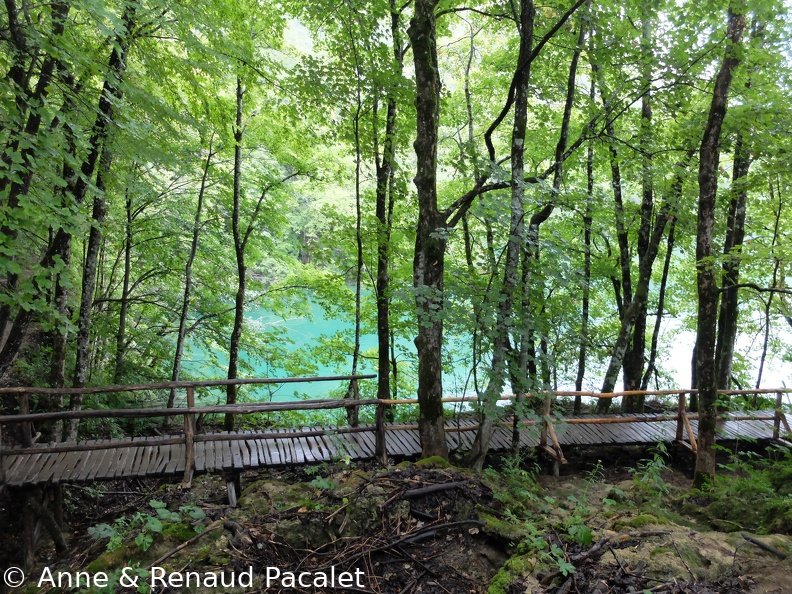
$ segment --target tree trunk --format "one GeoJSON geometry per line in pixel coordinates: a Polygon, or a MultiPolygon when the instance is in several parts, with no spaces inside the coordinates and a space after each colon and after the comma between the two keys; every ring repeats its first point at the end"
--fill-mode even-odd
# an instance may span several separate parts
{"type": "MultiPolygon", "coordinates": [[[[363,249],[361,223],[362,222],[360,173],[361,173],[360,119],[362,107],[362,100],[360,90],[359,70],[356,74],[358,78],[358,89],[356,113],[353,124],[354,128],[355,148],[355,203],[356,225],[355,231],[356,251],[355,298],[355,331],[351,375],[357,375],[360,353],[361,321],[361,285],[364,261],[363,260],[363,249]]],[[[350,426],[357,427],[359,423],[359,407],[353,406],[346,409],[347,420],[350,426]]],[[[359,400],[358,380],[352,379],[346,393],[345,398],[359,400]]]]}
{"type": "MultiPolygon", "coordinates": [[[[395,139],[397,104],[393,91],[389,89],[388,94],[386,119],[382,158],[375,154],[376,189],[375,190],[377,227],[377,267],[376,290],[378,352],[377,370],[378,374],[377,397],[382,400],[391,399],[390,378],[391,363],[389,354],[390,338],[390,303],[389,286],[390,282],[389,269],[391,229],[394,193],[395,139]]],[[[400,74],[403,68],[403,57],[401,48],[400,13],[394,0],[390,0],[391,32],[394,59],[400,74]]],[[[393,409],[389,406],[386,410],[386,420],[393,421],[393,409]]]]}
{"type": "MultiPolygon", "coordinates": [[[[633,300],[631,272],[631,262],[628,233],[626,228],[622,192],[621,171],[618,152],[614,144],[615,140],[611,140],[608,147],[610,157],[611,185],[613,192],[621,277],[619,280],[614,279],[614,285],[617,289],[616,293],[618,301],[620,294],[622,302],[619,310],[622,326],[617,342],[614,346],[601,391],[605,393],[613,392],[624,358],[628,351],[633,323],[639,313],[636,309],[631,310],[630,306],[633,300]],[[628,310],[631,312],[631,319],[625,323],[628,310]]],[[[615,139],[615,128],[612,121],[612,107],[600,68],[597,64],[592,63],[592,70],[600,88],[601,99],[605,110],[606,124],[606,132],[609,138],[615,139]]],[[[613,398],[599,398],[596,411],[602,415],[609,410],[613,398]]]]}
{"type": "MultiPolygon", "coordinates": [[[[478,471],[483,468],[494,428],[494,422],[498,409],[497,404],[506,380],[509,363],[507,359],[512,355],[510,347],[510,335],[515,324],[512,308],[515,292],[519,285],[522,248],[525,243],[524,207],[525,187],[524,157],[528,107],[528,85],[530,78],[530,67],[519,69],[515,77],[514,121],[511,139],[511,159],[512,171],[509,238],[507,242],[503,281],[497,298],[498,308],[492,340],[493,350],[488,382],[480,409],[480,427],[469,454],[468,465],[478,471]]],[[[535,10],[532,0],[520,0],[520,42],[518,65],[524,63],[532,50],[535,10]]]]}
{"type": "MultiPolygon", "coordinates": [[[[652,154],[652,118],[651,95],[653,51],[653,17],[650,12],[651,8],[650,3],[643,3],[642,8],[641,71],[642,85],[645,91],[642,97],[640,135],[639,145],[642,152],[642,199],[640,211],[640,222],[637,243],[639,262],[640,266],[648,251],[651,232],[654,201],[652,154]]],[[[640,388],[644,369],[647,320],[647,308],[645,302],[639,311],[633,327],[632,338],[623,364],[624,390],[636,390],[640,388]]],[[[644,395],[624,398],[624,408],[625,412],[642,413],[644,408],[644,395]]]]}
{"type": "Polygon", "coordinates": [[[416,0],[408,34],[412,44],[416,83],[416,99],[417,137],[414,145],[417,162],[415,181],[419,206],[414,263],[414,282],[418,320],[418,334],[415,340],[419,359],[418,369],[419,430],[423,457],[438,455],[447,458],[448,452],[445,436],[442,397],[443,283],[446,238],[446,220],[438,210],[436,181],[437,151],[441,84],[437,57],[435,8],[438,0],[416,0]]]}
{"type": "Polygon", "coordinates": [[[704,487],[715,474],[715,456],[713,448],[715,441],[717,386],[715,353],[718,297],[714,266],[711,260],[715,219],[715,210],[719,156],[719,143],[723,121],[727,112],[728,95],[734,69],[739,65],[738,49],[745,27],[744,0],[733,0],[730,4],[728,13],[727,46],[723,61],[715,82],[710,110],[701,145],[698,180],[699,190],[696,251],[698,307],[696,354],[696,378],[700,404],[698,446],[694,478],[694,487],[704,487]]]}
{"type": "Polygon", "coordinates": [[[723,250],[724,259],[722,267],[722,288],[715,353],[715,359],[717,366],[717,375],[716,384],[719,389],[728,390],[731,385],[731,370],[738,325],[739,308],[738,303],[739,292],[736,286],[739,282],[741,253],[745,230],[747,189],[746,185],[748,173],[751,162],[750,152],[745,144],[742,134],[738,134],[735,142],[731,197],[727,223],[727,230],[723,250]]]}
{"type": "MultiPolygon", "coordinates": [[[[105,195],[106,187],[105,177],[109,174],[112,158],[110,148],[106,146],[103,150],[96,183],[97,191],[93,204],[91,228],[89,234],[83,266],[79,315],[77,323],[77,345],[73,387],[81,388],[86,386],[90,359],[90,337],[93,303],[99,264],[99,254],[102,242],[102,229],[107,211],[105,195]]],[[[79,425],[79,419],[70,419],[68,425],[66,441],[76,441],[79,425]]],[[[80,410],[83,399],[81,395],[71,395],[70,400],[70,410],[80,410]]]]}
{"type": "MultiPolygon", "coordinates": [[[[779,186],[778,196],[771,247],[771,254],[774,261],[773,274],[770,286],[775,289],[779,284],[779,271],[783,260],[775,253],[779,235],[779,230],[783,208],[783,201],[779,186]]],[[[771,322],[771,309],[775,293],[771,290],[765,303],[764,314],[764,332],[762,349],[755,388],[760,389],[769,342],[771,322]]],[[[769,186],[771,201],[775,201],[776,197],[771,179],[769,186]]],[[[754,393],[753,402],[753,407],[757,406],[758,395],[754,393]]]]}
{"type": "MultiPolygon", "coordinates": [[[[594,148],[593,141],[589,141],[587,151],[587,182],[586,209],[583,217],[584,229],[584,274],[581,319],[580,342],[578,358],[578,366],[575,384],[575,391],[582,391],[585,372],[588,341],[588,331],[590,299],[591,265],[591,235],[593,219],[594,163],[594,148]]],[[[577,415],[581,413],[582,405],[582,397],[575,395],[573,413],[577,415]]],[[[589,98],[592,105],[595,99],[595,82],[591,78],[589,98]]]]}
{"type": "MultiPolygon", "coordinates": [[[[94,292],[96,285],[100,250],[102,242],[102,229],[107,210],[106,199],[106,179],[110,173],[113,155],[111,145],[111,125],[114,113],[114,106],[118,104],[123,94],[120,87],[126,68],[126,61],[129,45],[128,37],[134,17],[136,4],[132,3],[126,7],[123,17],[125,28],[124,35],[117,37],[110,57],[107,76],[99,103],[98,127],[95,125],[88,161],[83,163],[82,176],[77,178],[75,193],[78,203],[85,197],[87,190],[87,180],[91,178],[94,166],[91,161],[94,154],[99,154],[96,184],[97,191],[94,197],[91,225],[83,270],[79,316],[77,324],[77,345],[73,387],[80,388],[86,385],[90,356],[90,332],[94,292]]],[[[71,419],[68,424],[65,441],[76,441],[80,419],[71,419]]],[[[70,409],[79,410],[82,405],[82,395],[73,395],[70,399],[70,409]]]]}
{"type": "Polygon", "coordinates": [[[665,296],[675,238],[676,217],[673,217],[669,226],[663,270],[658,295],[658,300],[656,316],[651,342],[650,353],[645,372],[642,379],[640,389],[647,390],[650,379],[655,370],[658,347],[659,336],[662,320],[664,313],[664,306],[665,296]]]}
{"type": "MultiPolygon", "coordinates": [[[[243,127],[243,104],[244,92],[241,79],[237,75],[236,82],[236,114],[234,132],[233,198],[232,229],[237,268],[237,290],[235,300],[235,312],[234,323],[230,339],[229,356],[228,379],[236,379],[238,375],[238,363],[241,339],[244,321],[244,314],[246,287],[245,245],[240,226],[242,149],[243,127]]],[[[237,404],[237,386],[229,384],[227,388],[226,404],[237,404]]],[[[233,432],[234,426],[234,414],[226,413],[224,421],[224,430],[233,432]]]]}
{"type": "Polygon", "coordinates": [[[132,199],[127,189],[126,204],[125,203],[126,216],[124,249],[124,267],[120,305],[118,330],[116,336],[116,347],[113,382],[115,384],[120,384],[123,376],[124,359],[126,342],[126,325],[127,321],[129,289],[131,273],[132,229],[133,216],[132,215],[132,199]]]}
{"type": "MultiPolygon", "coordinates": [[[[213,156],[213,137],[209,139],[208,153],[204,164],[193,225],[192,237],[189,254],[185,266],[184,290],[180,315],[171,381],[178,381],[180,376],[184,345],[186,337],[187,324],[192,292],[192,268],[197,252],[199,242],[203,204],[208,181],[208,176],[213,156]]],[[[175,402],[176,390],[172,389],[169,393],[167,407],[172,408],[175,402]]]]}

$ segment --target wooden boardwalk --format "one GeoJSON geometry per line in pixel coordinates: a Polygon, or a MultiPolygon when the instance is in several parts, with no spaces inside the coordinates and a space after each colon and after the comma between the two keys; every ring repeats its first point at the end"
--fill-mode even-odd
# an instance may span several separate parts
{"type": "MultiPolygon", "coordinates": [[[[55,444],[33,446],[41,452],[14,454],[15,448],[5,448],[3,462],[7,486],[26,486],[130,478],[181,476],[185,470],[185,443],[161,444],[151,443],[162,438],[128,438],[79,442],[79,451],[50,451],[55,444]]],[[[353,460],[372,459],[375,455],[376,440],[375,425],[361,427],[357,432],[344,432],[307,436],[313,429],[283,429],[270,431],[271,438],[260,438],[252,432],[210,433],[195,436],[195,473],[226,472],[237,473],[243,470],[274,466],[310,464],[348,457],[353,460]]],[[[568,417],[553,424],[561,446],[634,445],[675,442],[678,422],[673,415],[607,415],[601,424],[587,417],[568,417]]],[[[719,424],[718,439],[723,441],[750,440],[765,442],[773,439],[773,411],[759,411],[740,414],[742,420],[747,416],[759,418],[738,421],[728,414],[719,424]]],[[[388,454],[395,458],[415,458],[421,451],[417,427],[388,424],[385,434],[388,454]]],[[[468,450],[475,436],[476,423],[472,421],[450,422],[446,423],[448,445],[451,450],[468,450]]],[[[491,446],[493,451],[508,451],[511,446],[512,427],[499,426],[495,431],[491,446]]],[[[521,428],[520,445],[526,448],[538,446],[540,425],[521,428]]],[[[693,433],[698,434],[696,418],[689,418],[693,433]]]]}

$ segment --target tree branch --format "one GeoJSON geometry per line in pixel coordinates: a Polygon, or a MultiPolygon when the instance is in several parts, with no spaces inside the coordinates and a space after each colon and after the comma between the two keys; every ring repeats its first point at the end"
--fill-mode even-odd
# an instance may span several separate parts
{"type": "Polygon", "coordinates": [[[761,287],[753,283],[740,283],[719,288],[719,292],[723,292],[734,289],[749,288],[761,293],[768,293],[792,296],[792,290],[770,287],[761,287]]]}

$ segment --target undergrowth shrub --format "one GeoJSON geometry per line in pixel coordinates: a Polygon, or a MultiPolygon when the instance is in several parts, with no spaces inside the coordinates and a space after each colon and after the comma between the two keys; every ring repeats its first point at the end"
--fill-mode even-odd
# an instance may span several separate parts
{"type": "Polygon", "coordinates": [[[760,533],[781,533],[792,534],[792,454],[787,449],[770,451],[770,456],[764,457],[750,452],[732,456],[728,463],[720,465],[721,472],[706,491],[693,491],[688,495],[686,510],[702,517],[717,529],[728,531],[748,530],[760,533]]]}

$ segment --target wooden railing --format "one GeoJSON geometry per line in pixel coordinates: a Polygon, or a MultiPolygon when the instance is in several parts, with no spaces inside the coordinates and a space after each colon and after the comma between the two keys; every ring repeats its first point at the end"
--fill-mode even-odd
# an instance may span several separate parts
{"type": "MultiPolygon", "coordinates": [[[[283,437],[282,433],[265,430],[259,432],[202,434],[196,433],[196,415],[229,413],[239,415],[288,411],[328,410],[348,407],[377,406],[375,428],[376,458],[384,462],[387,458],[386,432],[403,429],[417,429],[418,424],[389,424],[385,422],[387,407],[419,404],[417,399],[382,400],[374,399],[343,399],[278,402],[257,402],[210,406],[195,406],[195,388],[224,387],[230,385],[256,385],[338,381],[348,381],[356,383],[360,380],[376,378],[375,375],[343,376],[277,379],[273,378],[169,382],[123,386],[112,386],[77,389],[61,389],[22,387],[0,388],[0,395],[18,395],[20,414],[0,415],[0,485],[4,482],[3,457],[30,453],[79,451],[130,447],[128,441],[105,442],[101,444],[73,442],[36,445],[31,437],[30,423],[69,419],[183,417],[183,435],[156,438],[146,441],[146,446],[184,444],[186,460],[183,484],[186,488],[191,484],[195,458],[195,444],[204,441],[228,441],[248,439],[277,439],[283,437]],[[168,408],[134,408],[95,410],[71,410],[30,413],[30,395],[60,396],[118,393],[173,389],[186,390],[185,406],[168,408]],[[2,425],[10,423],[23,423],[23,446],[7,449],[2,448],[2,425]]],[[[516,430],[521,426],[540,425],[539,447],[557,462],[566,463],[555,429],[556,423],[579,424],[600,424],[669,421],[677,421],[676,440],[696,453],[697,443],[689,421],[698,416],[686,412],[686,397],[696,390],[676,390],[634,391],[608,393],[564,391],[546,392],[539,396],[542,402],[539,418],[521,420],[516,414],[511,421],[500,423],[516,430]],[[604,417],[569,418],[554,417],[550,411],[553,396],[611,398],[636,395],[651,396],[678,396],[677,414],[646,417],[620,417],[612,415],[604,417]]],[[[782,410],[783,394],[792,390],[768,389],[721,391],[725,395],[775,394],[776,400],[772,416],[731,415],[732,420],[764,419],[773,421],[773,438],[780,439],[782,424],[787,437],[792,431],[782,410]]],[[[312,437],[321,435],[370,431],[370,427],[347,427],[329,429],[312,428],[290,432],[289,437],[312,437]]],[[[444,403],[476,403],[478,399],[469,397],[443,398],[444,403]]],[[[480,428],[478,424],[446,428],[447,432],[474,431],[480,428]]],[[[513,395],[500,397],[499,401],[517,401],[513,395]]],[[[533,396],[526,393],[522,402],[533,396]]]]}
{"type": "MultiPolygon", "coordinates": [[[[502,426],[540,426],[539,447],[558,463],[567,463],[554,427],[559,423],[572,424],[599,424],[676,421],[676,440],[696,454],[698,445],[690,423],[690,419],[698,419],[698,414],[686,412],[686,395],[698,393],[697,389],[677,389],[675,390],[640,390],[605,393],[590,391],[550,391],[537,395],[542,401],[539,419],[521,419],[515,414],[511,423],[501,422],[502,426]],[[668,415],[656,415],[649,417],[589,416],[585,418],[571,418],[555,417],[551,415],[552,397],[576,397],[613,398],[629,396],[677,396],[677,413],[668,415]]],[[[788,440],[792,434],[792,430],[783,412],[783,395],[792,393],[791,389],[754,389],[752,390],[722,390],[718,393],[725,396],[750,395],[775,395],[775,404],[772,416],[766,416],[731,414],[729,418],[733,420],[773,420],[773,439],[778,440],[781,436],[780,427],[784,426],[784,435],[788,440]]],[[[447,432],[477,431],[480,424],[470,424],[463,426],[445,428],[447,432]]],[[[444,403],[478,402],[476,398],[466,397],[443,398],[444,403]]],[[[388,425],[385,430],[416,429],[417,424],[388,425]]],[[[400,400],[384,401],[391,405],[408,404],[418,404],[418,399],[404,399],[400,400]]],[[[517,402],[515,395],[504,395],[498,401],[517,402]]],[[[526,402],[530,398],[537,399],[531,394],[525,394],[521,401],[526,402]]],[[[517,442],[512,447],[516,450],[517,442]]]]}
{"type": "MultiPolygon", "coordinates": [[[[0,388],[0,395],[18,395],[20,414],[0,415],[0,485],[5,482],[3,460],[5,456],[47,452],[53,453],[130,447],[129,441],[105,442],[101,444],[73,442],[62,442],[36,445],[31,435],[30,424],[34,422],[80,419],[183,417],[183,435],[155,438],[146,441],[146,446],[156,446],[184,444],[186,460],[183,486],[190,487],[194,470],[195,443],[205,441],[278,438],[284,435],[271,431],[241,434],[229,433],[202,435],[196,433],[196,415],[232,413],[238,415],[299,410],[323,410],[379,404],[378,400],[337,399],[279,402],[258,402],[211,406],[195,406],[195,388],[225,387],[229,385],[255,385],[342,381],[349,381],[355,384],[361,380],[376,378],[375,374],[299,378],[261,378],[226,380],[189,381],[83,388],[50,388],[20,387],[0,388]],[[62,411],[30,413],[30,395],[62,396],[136,392],[174,389],[186,391],[185,407],[62,410],[62,411]],[[2,426],[9,423],[22,424],[22,447],[2,448],[2,426]]],[[[327,434],[328,430],[310,430],[291,433],[295,437],[327,434]]],[[[338,433],[364,431],[369,429],[353,427],[340,427],[331,431],[338,433]]]]}

